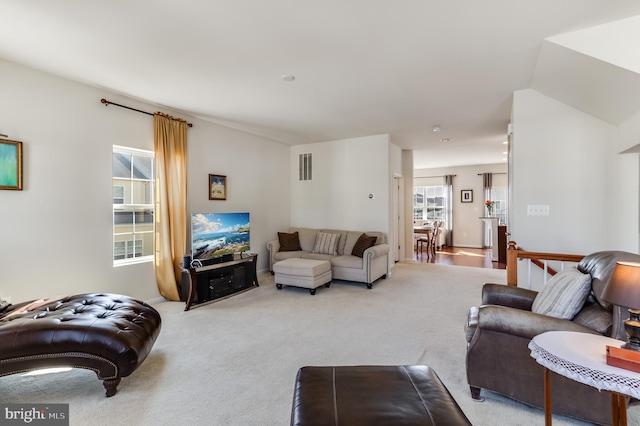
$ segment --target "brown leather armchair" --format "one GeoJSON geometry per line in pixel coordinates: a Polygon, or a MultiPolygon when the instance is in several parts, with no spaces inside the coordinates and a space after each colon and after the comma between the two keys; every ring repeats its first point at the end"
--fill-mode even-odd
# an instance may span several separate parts
{"type": "MultiPolygon", "coordinates": [[[[618,251],[602,251],[585,256],[576,267],[582,272],[590,274],[592,278],[591,294],[580,312],[571,320],[559,319],[531,312],[531,307],[538,292],[499,284],[484,284],[482,292],[482,306],[470,308],[468,321],[465,327],[467,340],[466,369],[468,382],[473,399],[481,400],[481,389],[493,391],[535,407],[544,408],[544,369],[530,355],[528,344],[534,336],[549,331],[574,331],[604,335],[623,340],[626,336],[622,322],[629,317],[625,309],[612,305],[602,299],[602,293],[618,261],[629,261],[640,262],[640,255],[618,251]]],[[[551,373],[552,405],[553,412],[600,424],[611,424],[611,400],[609,394],[553,373],[551,373]]]]}

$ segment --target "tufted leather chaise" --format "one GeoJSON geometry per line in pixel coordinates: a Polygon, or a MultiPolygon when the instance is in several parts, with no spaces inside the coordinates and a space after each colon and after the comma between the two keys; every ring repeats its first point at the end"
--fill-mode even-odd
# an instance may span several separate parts
{"type": "Polygon", "coordinates": [[[114,395],[121,378],[128,376],[138,368],[150,352],[161,329],[161,319],[159,314],[152,306],[127,296],[103,293],[99,294],[80,294],[59,298],[24,303],[10,306],[0,313],[0,376],[8,375],[41,368],[62,367],[84,368],[95,371],[99,379],[103,381],[107,397],[114,395]]]}

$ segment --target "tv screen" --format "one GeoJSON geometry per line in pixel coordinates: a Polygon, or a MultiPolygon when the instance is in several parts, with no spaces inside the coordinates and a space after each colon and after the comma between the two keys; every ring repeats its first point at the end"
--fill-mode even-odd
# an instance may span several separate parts
{"type": "Polygon", "coordinates": [[[199,259],[203,260],[220,256],[227,254],[239,253],[250,250],[250,216],[248,212],[243,212],[239,213],[193,213],[191,219],[192,243],[192,255],[193,259],[199,259]]]}

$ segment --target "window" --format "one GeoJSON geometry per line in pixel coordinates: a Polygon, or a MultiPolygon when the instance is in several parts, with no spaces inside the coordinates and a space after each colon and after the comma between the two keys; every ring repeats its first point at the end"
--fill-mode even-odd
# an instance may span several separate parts
{"type": "Polygon", "coordinates": [[[112,174],[113,232],[113,258],[114,266],[153,260],[154,246],[154,161],[153,152],[122,147],[113,145],[112,174]]]}
{"type": "Polygon", "coordinates": [[[414,212],[414,220],[439,220],[446,221],[446,211],[447,201],[445,187],[441,185],[437,186],[414,186],[413,202],[414,212]]]}
{"type": "Polygon", "coordinates": [[[500,224],[506,224],[507,216],[507,210],[508,206],[507,201],[507,188],[503,187],[492,187],[491,190],[491,195],[490,199],[495,202],[494,206],[494,210],[496,217],[498,217],[500,224]]]}
{"type": "Polygon", "coordinates": [[[120,185],[115,185],[114,183],[113,188],[113,204],[124,204],[124,186],[120,185]]]}

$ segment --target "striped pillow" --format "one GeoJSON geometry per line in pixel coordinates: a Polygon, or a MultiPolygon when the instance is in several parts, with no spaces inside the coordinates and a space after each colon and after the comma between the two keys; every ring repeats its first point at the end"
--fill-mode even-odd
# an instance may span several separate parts
{"type": "Polygon", "coordinates": [[[542,290],[538,294],[534,300],[532,307],[532,312],[558,318],[567,319],[571,320],[581,309],[586,301],[591,289],[591,276],[588,274],[584,274],[573,267],[559,272],[550,279],[542,290]]]}
{"type": "Polygon", "coordinates": [[[337,246],[340,235],[332,233],[318,232],[316,236],[315,244],[313,249],[313,253],[335,255],[337,255],[337,246]]]}

